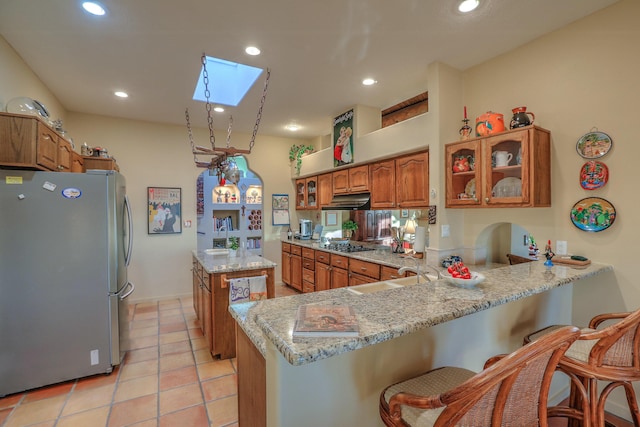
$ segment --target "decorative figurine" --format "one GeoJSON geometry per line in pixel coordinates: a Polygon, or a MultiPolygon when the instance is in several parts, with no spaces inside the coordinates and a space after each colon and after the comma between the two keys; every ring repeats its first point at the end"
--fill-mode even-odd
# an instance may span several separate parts
{"type": "Polygon", "coordinates": [[[539,250],[535,241],[534,237],[531,235],[529,235],[529,256],[536,258],[537,258],[539,254],[539,250]]]}
{"type": "Polygon", "coordinates": [[[545,256],[547,260],[544,263],[545,266],[549,267],[553,266],[552,259],[555,254],[554,253],[551,248],[551,242],[549,239],[548,242],[545,247],[545,256]]]}
{"type": "Polygon", "coordinates": [[[471,137],[472,129],[468,124],[469,120],[467,117],[467,113],[466,106],[464,108],[464,117],[462,121],[464,123],[463,127],[459,130],[459,132],[461,136],[461,140],[466,140],[470,138],[471,137]]]}

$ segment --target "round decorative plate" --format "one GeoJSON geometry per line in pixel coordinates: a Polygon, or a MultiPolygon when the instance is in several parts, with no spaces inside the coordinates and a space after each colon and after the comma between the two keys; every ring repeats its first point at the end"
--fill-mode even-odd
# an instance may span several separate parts
{"type": "Polygon", "coordinates": [[[465,189],[465,194],[470,198],[474,198],[476,193],[475,178],[473,178],[466,184],[465,189]]]}
{"type": "Polygon", "coordinates": [[[612,146],[612,139],[605,133],[597,131],[592,131],[582,136],[578,141],[576,147],[579,155],[587,159],[593,159],[601,157],[608,153],[612,146]]]}
{"type": "Polygon", "coordinates": [[[506,177],[497,182],[492,191],[493,193],[493,197],[518,197],[522,196],[522,183],[520,178],[514,177],[506,177]]]}
{"type": "Polygon", "coordinates": [[[616,212],[614,206],[607,200],[597,197],[590,197],[578,201],[571,209],[570,217],[573,224],[578,228],[584,231],[593,232],[598,232],[607,229],[614,223],[616,216],[616,212]]]}
{"type": "Polygon", "coordinates": [[[603,162],[591,160],[585,163],[580,170],[580,184],[583,189],[590,190],[601,188],[608,182],[609,174],[608,167],[603,162]]]}

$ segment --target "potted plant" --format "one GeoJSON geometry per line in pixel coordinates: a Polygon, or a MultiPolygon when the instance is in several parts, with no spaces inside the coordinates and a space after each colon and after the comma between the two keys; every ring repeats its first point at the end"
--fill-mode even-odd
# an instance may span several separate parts
{"type": "Polygon", "coordinates": [[[358,229],[358,223],[350,219],[348,220],[343,222],[342,226],[343,232],[343,237],[350,238],[351,238],[354,231],[358,229]]]}
{"type": "Polygon", "coordinates": [[[296,175],[299,175],[301,167],[302,161],[302,157],[305,153],[309,153],[313,152],[314,148],[312,145],[303,145],[305,144],[297,145],[294,144],[290,149],[289,154],[289,162],[296,160],[296,175]]]}
{"type": "Polygon", "coordinates": [[[237,251],[239,247],[239,237],[235,237],[231,236],[233,237],[229,237],[229,253],[230,257],[234,257],[237,255],[237,251]]]}

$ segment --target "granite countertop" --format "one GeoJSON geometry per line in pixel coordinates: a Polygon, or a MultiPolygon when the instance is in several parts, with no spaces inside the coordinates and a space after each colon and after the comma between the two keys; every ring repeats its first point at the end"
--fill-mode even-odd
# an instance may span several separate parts
{"type": "Polygon", "coordinates": [[[611,265],[595,263],[579,269],[568,266],[555,265],[549,268],[541,261],[484,270],[485,281],[475,287],[469,288],[456,287],[444,280],[359,295],[342,288],[229,306],[231,314],[259,350],[265,356],[267,340],[274,344],[287,361],[293,365],[303,365],[386,341],[432,326],[512,301],[536,294],[588,277],[600,274],[613,269],[611,265]],[[360,324],[360,336],[351,338],[299,338],[293,339],[291,334],[298,305],[315,303],[332,304],[349,304],[353,306],[360,324]]]}
{"type": "Polygon", "coordinates": [[[206,271],[210,274],[215,273],[221,273],[243,271],[275,267],[277,264],[258,255],[251,255],[232,257],[225,255],[216,255],[208,254],[204,251],[193,250],[193,254],[203,266],[206,271]]]}

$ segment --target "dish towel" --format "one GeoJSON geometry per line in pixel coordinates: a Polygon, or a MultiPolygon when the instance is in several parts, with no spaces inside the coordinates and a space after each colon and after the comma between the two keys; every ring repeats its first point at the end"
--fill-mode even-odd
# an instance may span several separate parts
{"type": "Polygon", "coordinates": [[[250,294],[249,279],[245,277],[246,278],[229,279],[229,304],[241,303],[250,301],[250,294]]]}
{"type": "Polygon", "coordinates": [[[229,294],[230,304],[240,303],[258,300],[267,299],[266,282],[266,276],[247,277],[232,279],[229,280],[229,294]]]}
{"type": "Polygon", "coordinates": [[[263,276],[257,276],[248,278],[250,290],[250,300],[253,301],[259,300],[263,300],[267,299],[266,276],[262,275],[263,276]]]}

